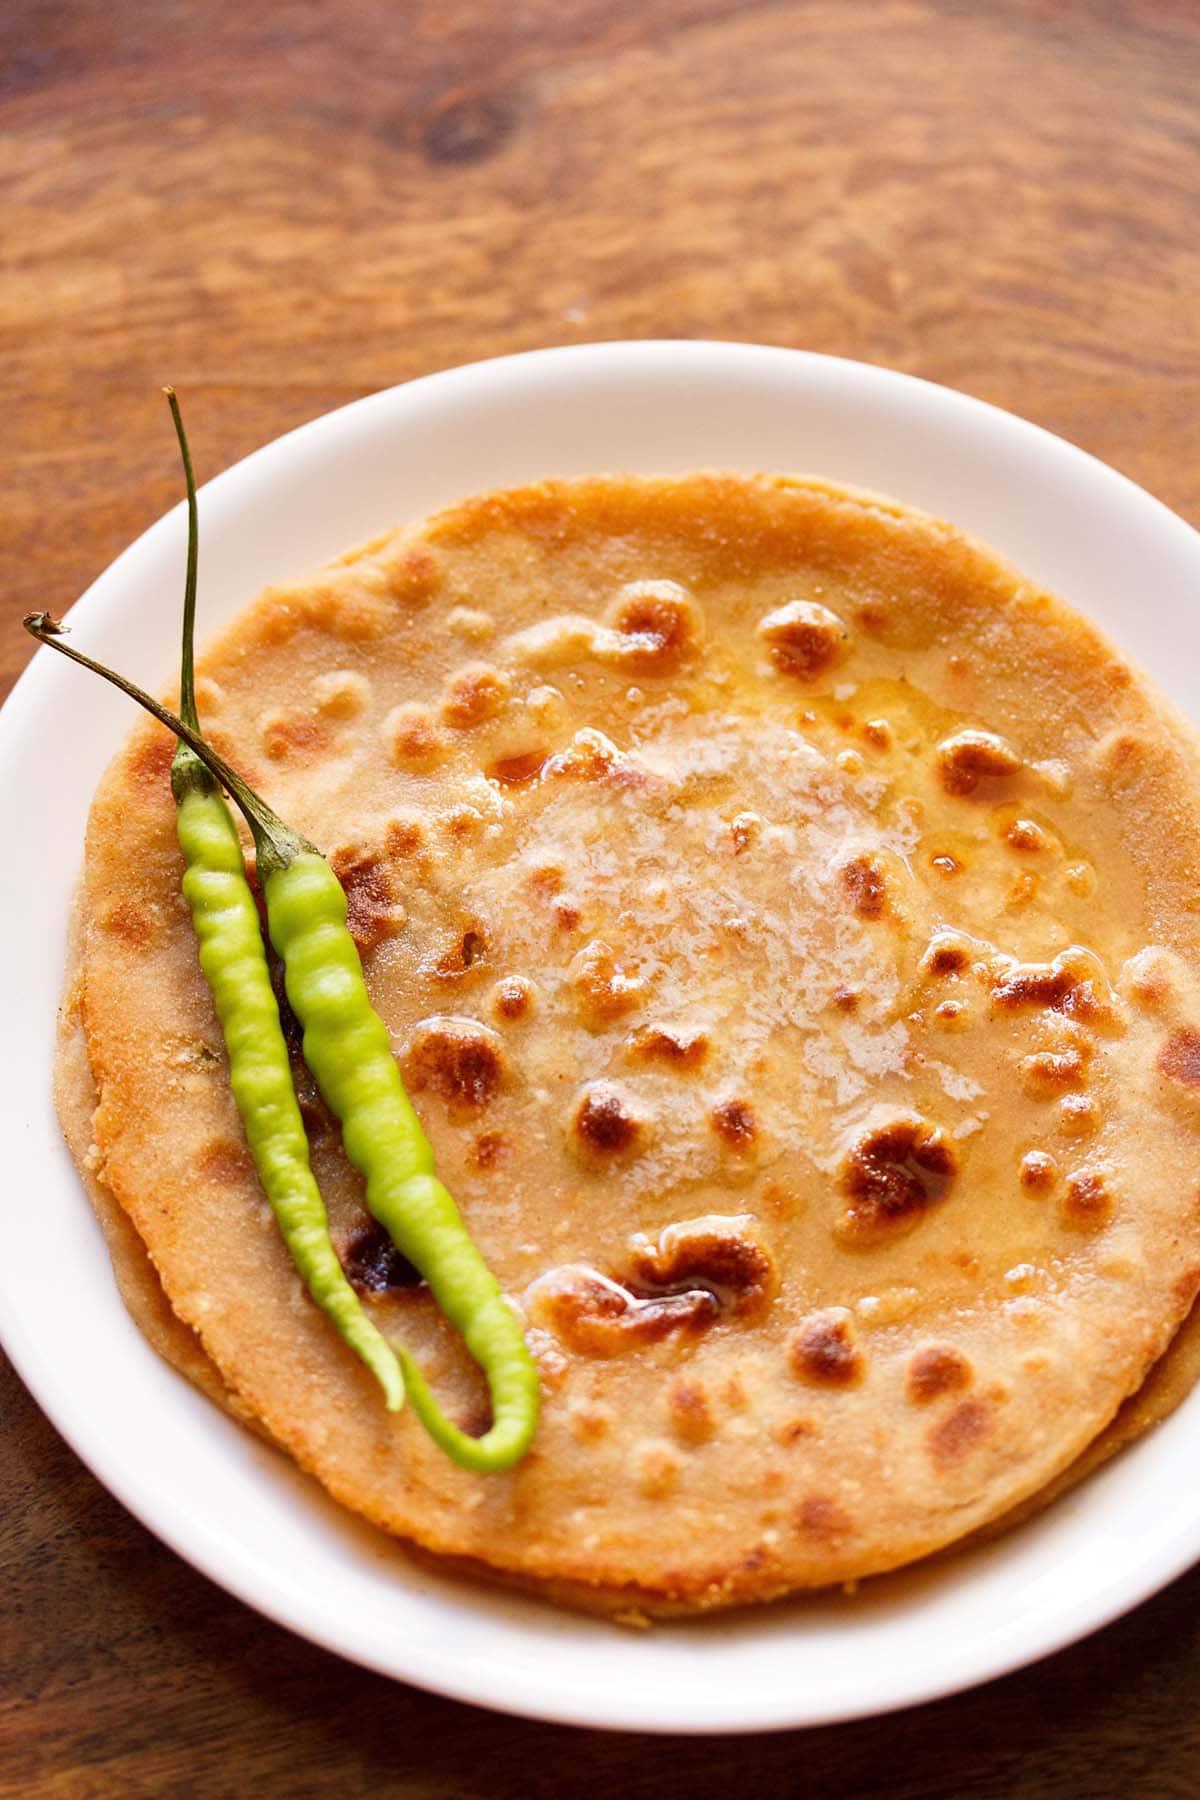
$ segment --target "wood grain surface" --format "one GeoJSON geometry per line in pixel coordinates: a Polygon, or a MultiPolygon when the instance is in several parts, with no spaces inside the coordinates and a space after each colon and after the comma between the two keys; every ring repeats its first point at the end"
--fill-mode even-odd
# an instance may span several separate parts
{"type": "MultiPolygon", "coordinates": [[[[348,398],[443,366],[544,344],[640,336],[744,338],[862,357],[954,385],[1034,419],[1114,464],[1200,526],[1200,128],[1200,9],[1195,0],[449,0],[119,0],[9,0],[0,17],[0,692],[28,658],[17,620],[32,607],[62,608],[178,495],[157,386],[170,378],[184,393],[202,475],[348,398]]],[[[89,1477],[6,1370],[0,1378],[0,1798],[365,1796],[549,1800],[585,1782],[631,1800],[685,1793],[859,1797],[1185,1797],[1200,1794],[1200,1574],[1191,1574],[1121,1623],[1033,1670],[890,1720],[734,1742],[581,1733],[498,1718],[363,1674],[253,1616],[161,1548],[89,1477]]]]}

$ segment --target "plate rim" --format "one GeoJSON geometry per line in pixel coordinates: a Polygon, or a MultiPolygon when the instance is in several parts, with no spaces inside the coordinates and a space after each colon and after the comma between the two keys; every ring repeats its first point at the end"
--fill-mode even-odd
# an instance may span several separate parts
{"type": "MultiPolygon", "coordinates": [[[[171,1519],[163,1484],[127,1470],[106,1453],[100,1428],[79,1417],[12,1307],[10,1290],[0,1278],[0,1339],[24,1384],[51,1422],[98,1480],[159,1539],[227,1591],[284,1627],[360,1665],[455,1699],[534,1719],[614,1730],[688,1734],[781,1730],[876,1715],[955,1693],[1064,1649],[1159,1591],[1200,1557],[1200,1518],[1182,1524],[1144,1567],[1133,1569],[1100,1600],[1084,1601],[1033,1647],[980,1645],[974,1657],[958,1650],[955,1670],[932,1678],[916,1673],[886,1696],[866,1692],[857,1700],[809,1712],[801,1705],[742,1708],[740,1714],[659,1713],[637,1692],[611,1697],[608,1706],[582,1705],[569,1694],[535,1693],[499,1676],[489,1689],[472,1664],[462,1677],[452,1667],[415,1671],[339,1632],[230,1553],[228,1541],[171,1519]]],[[[307,452],[350,422],[440,393],[448,405],[461,393],[517,376],[592,367],[696,369],[703,363],[769,364],[890,388],[893,395],[912,395],[916,406],[950,408],[966,423],[1027,435],[1043,454],[1107,485],[1118,483],[1127,504],[1152,513],[1155,527],[1200,572],[1200,534],[1129,478],[1038,425],[960,392],[893,369],[809,351],[720,341],[653,339],[552,347],[460,365],[366,395],[306,422],[250,453],[203,486],[201,505],[236,494],[251,476],[300,451],[307,452]]],[[[120,612],[120,580],[152,549],[180,532],[184,508],[179,502],[122,551],[70,609],[71,617],[102,606],[120,612]]],[[[29,726],[41,699],[53,658],[35,657],[17,679],[0,712],[0,766],[29,726]]],[[[611,1635],[613,1626],[596,1620],[595,1631],[611,1635]]],[[[654,1629],[693,1632],[695,1625],[654,1629]]]]}

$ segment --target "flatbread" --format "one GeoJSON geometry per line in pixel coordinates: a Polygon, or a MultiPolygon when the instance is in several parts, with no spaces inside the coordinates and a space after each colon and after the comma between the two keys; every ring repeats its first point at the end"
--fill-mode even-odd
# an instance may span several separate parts
{"type": "MultiPolygon", "coordinates": [[[[223,635],[203,664],[205,725],[281,812],[330,851],[346,885],[369,979],[446,1176],[501,1283],[525,1315],[543,1376],[544,1416],[533,1451],[510,1477],[474,1477],[446,1463],[410,1417],[384,1414],[370,1381],[301,1292],[249,1167],[178,881],[165,733],[141,728],[104,778],[89,825],[81,1011],[96,1094],[97,1175],[135,1224],[169,1300],[241,1403],[340,1499],[400,1536],[522,1579],[663,1611],[728,1604],[887,1569],[967,1535],[1046,1487],[1093,1442],[1171,1339],[1199,1284],[1196,765],[1187,731],[1089,626],[958,532],[894,505],[808,481],[695,477],[551,484],[470,502],[349,556],[308,587],[268,593],[223,635]]],[[[482,1385],[421,1288],[395,1287],[371,1300],[471,1429],[487,1420],[482,1385]]],[[[315,1163],[347,1263],[370,1282],[386,1275],[332,1123],[306,1092],[315,1163]]]]}

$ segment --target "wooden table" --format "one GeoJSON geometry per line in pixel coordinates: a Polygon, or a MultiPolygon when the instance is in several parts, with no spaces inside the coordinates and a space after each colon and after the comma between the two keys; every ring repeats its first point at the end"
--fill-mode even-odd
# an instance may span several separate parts
{"type": "MultiPolygon", "coordinates": [[[[640,336],[726,337],[809,347],[904,368],[998,402],[1086,446],[1200,525],[1199,8],[1194,0],[531,0],[269,0],[234,8],[208,0],[9,0],[0,29],[0,382],[4,688],[28,656],[15,622],[32,607],[60,608],[178,495],[158,383],[180,386],[204,476],[294,425],[360,394],[446,365],[543,344],[640,336]]],[[[635,1800],[674,1793],[861,1796],[1194,1797],[1200,1790],[1200,1572],[1082,1646],[980,1691],[879,1722],[736,1742],[593,1735],[507,1720],[423,1695],[348,1667],[251,1614],[161,1548],[88,1476],[6,1370],[0,1385],[0,1502],[5,1602],[0,1631],[0,1797],[404,1796],[550,1800],[582,1783],[635,1800]]]]}

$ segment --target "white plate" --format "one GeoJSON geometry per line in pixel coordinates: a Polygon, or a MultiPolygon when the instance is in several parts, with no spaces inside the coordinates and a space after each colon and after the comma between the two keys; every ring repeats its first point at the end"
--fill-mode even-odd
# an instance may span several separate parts
{"type": "MultiPolygon", "coordinates": [[[[725,1733],[826,1722],[923,1701],[999,1674],[1072,1641],[1145,1598],[1200,1556],[1200,1390],[1161,1428],[1048,1514],[990,1547],[865,1585],[856,1598],[826,1597],[637,1635],[415,1569],[391,1543],[342,1513],[286,1461],[231,1424],[150,1352],[120,1305],[102,1242],[57,1131],[48,1096],[65,924],[89,795],[134,716],[126,701],[48,654],[40,654],[0,716],[0,840],[11,845],[1,916],[9,951],[0,1057],[8,1172],[0,1207],[0,1324],[10,1356],[51,1419],[100,1479],[161,1538],[235,1595],[304,1635],[367,1666],[448,1695],[545,1719],[646,1730],[725,1733]]],[[[1200,717],[1195,598],[1200,594],[1200,537],[1143,492],[1076,449],[989,406],[895,373],[798,352],[721,344],[636,343],[546,351],[448,372],[363,400],[281,439],[211,482],[201,494],[201,636],[271,582],[300,576],[367,535],[470,492],[547,475],[614,469],[666,471],[708,466],[809,472],[878,490],[961,523],[1106,627],[1193,717],[1200,717]]],[[[104,574],[71,615],[81,645],[156,686],[174,666],[185,537],[181,507],[158,523],[104,574]]],[[[174,454],[164,415],[162,457],[174,454]]]]}

